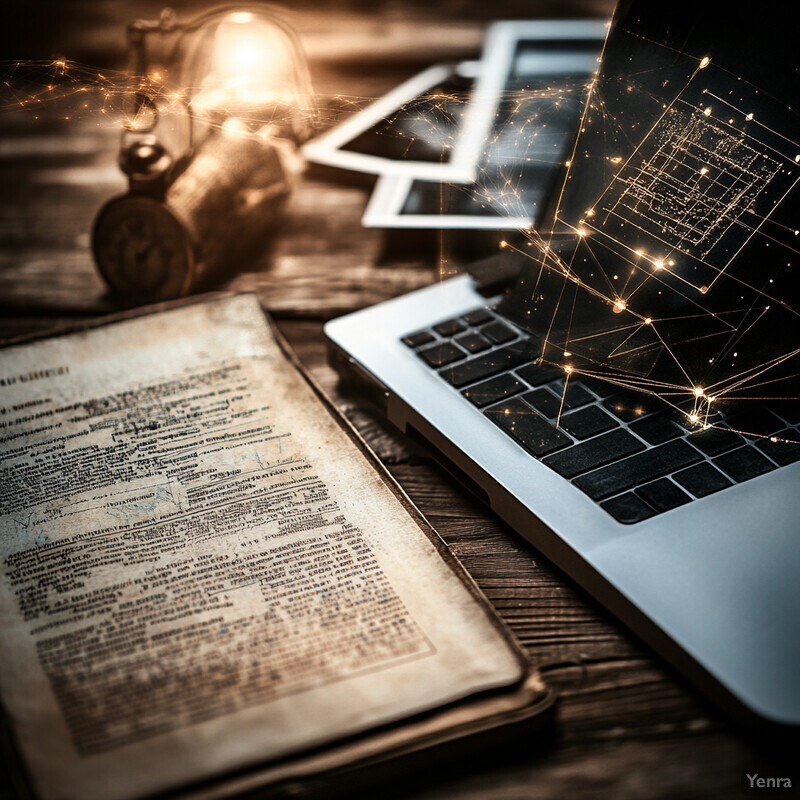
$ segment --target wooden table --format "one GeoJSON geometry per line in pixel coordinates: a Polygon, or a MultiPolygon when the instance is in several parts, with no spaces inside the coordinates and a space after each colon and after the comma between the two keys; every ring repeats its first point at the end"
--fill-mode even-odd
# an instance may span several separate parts
{"type": "MultiPolygon", "coordinates": [[[[306,178],[297,189],[270,252],[228,276],[219,288],[255,291],[305,365],[360,432],[470,572],[560,695],[556,724],[545,742],[520,743],[519,752],[417,778],[397,791],[398,796],[442,800],[542,798],[674,798],[739,796],[746,772],[776,775],[791,774],[729,725],[719,713],[573,583],[430,461],[411,450],[404,438],[371,413],[358,397],[343,393],[326,359],[321,324],[327,319],[436,281],[441,266],[433,249],[394,260],[384,250],[382,234],[359,224],[368,190],[306,178]]],[[[89,249],[89,230],[100,203],[126,186],[115,165],[118,137],[116,123],[87,112],[67,121],[51,110],[34,123],[29,114],[3,114],[0,143],[0,337],[7,339],[90,319],[116,309],[95,272],[89,249]]],[[[337,81],[349,80],[360,97],[382,92],[416,70],[425,57],[410,49],[404,61],[393,51],[380,69],[356,69],[329,61],[322,90],[334,95],[337,81]]],[[[472,54],[480,41],[480,26],[463,27],[458,43],[447,37],[453,56],[472,54]]],[[[7,783],[0,798],[16,797],[7,783]]]]}

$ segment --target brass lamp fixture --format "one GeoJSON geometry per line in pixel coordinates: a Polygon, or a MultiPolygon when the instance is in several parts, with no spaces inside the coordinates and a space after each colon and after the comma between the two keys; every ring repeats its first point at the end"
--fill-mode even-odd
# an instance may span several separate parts
{"type": "Polygon", "coordinates": [[[128,25],[128,46],[132,62],[131,111],[125,121],[118,163],[129,179],[129,192],[108,202],[100,211],[94,226],[92,242],[97,267],[113,293],[128,302],[157,301],[187,294],[211,274],[245,257],[268,238],[299,170],[298,146],[309,136],[314,120],[313,96],[305,60],[296,35],[271,6],[257,5],[219,8],[181,25],[169,9],[156,21],[137,20],[128,25]]]}

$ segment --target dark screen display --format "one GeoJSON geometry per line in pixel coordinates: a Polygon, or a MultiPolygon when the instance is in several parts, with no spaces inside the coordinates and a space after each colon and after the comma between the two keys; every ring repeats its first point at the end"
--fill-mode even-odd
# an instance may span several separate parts
{"type": "Polygon", "coordinates": [[[797,270],[800,263],[800,117],[797,112],[800,60],[795,42],[800,14],[793,5],[771,2],[759,4],[757,16],[745,16],[723,3],[633,3],[618,13],[604,52],[600,72],[592,83],[574,149],[565,160],[562,182],[552,195],[547,224],[520,245],[528,260],[517,286],[503,303],[502,312],[540,337],[544,359],[653,392],[672,402],[699,396],[707,399],[785,397],[795,391],[791,378],[798,370],[800,287],[797,270]]]}

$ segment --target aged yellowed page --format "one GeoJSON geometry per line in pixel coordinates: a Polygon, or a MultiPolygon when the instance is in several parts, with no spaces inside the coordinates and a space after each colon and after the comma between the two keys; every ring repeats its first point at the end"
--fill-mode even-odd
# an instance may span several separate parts
{"type": "Polygon", "coordinates": [[[37,789],[43,800],[114,800],[148,794],[301,749],[521,678],[521,665],[485,613],[279,350],[253,297],[239,296],[131,320],[83,333],[13,348],[0,353],[0,691],[37,789]]]}

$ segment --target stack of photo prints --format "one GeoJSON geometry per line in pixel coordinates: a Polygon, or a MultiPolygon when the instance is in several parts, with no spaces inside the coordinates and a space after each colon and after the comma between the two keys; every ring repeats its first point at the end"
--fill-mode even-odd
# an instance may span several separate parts
{"type": "Polygon", "coordinates": [[[587,87],[596,70],[608,24],[599,20],[498,21],[488,28],[481,60],[431,66],[365,107],[305,146],[305,156],[311,163],[378,176],[362,220],[366,227],[406,229],[509,231],[525,229],[535,224],[568,153],[581,117],[587,87]]]}

